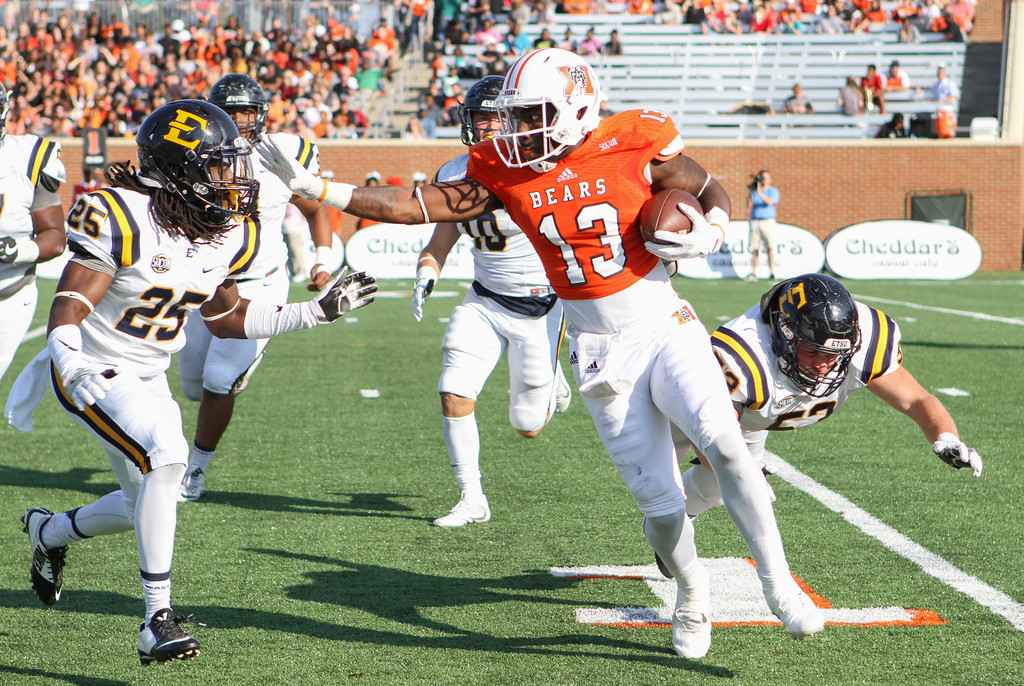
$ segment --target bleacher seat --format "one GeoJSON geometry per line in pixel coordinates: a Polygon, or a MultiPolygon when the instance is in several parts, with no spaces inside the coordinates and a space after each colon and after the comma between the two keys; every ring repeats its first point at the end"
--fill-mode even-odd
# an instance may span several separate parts
{"type": "MultiPolygon", "coordinates": [[[[589,58],[597,71],[611,111],[642,107],[660,110],[670,115],[687,138],[727,137],[764,138],[873,137],[878,127],[896,112],[907,114],[936,111],[939,104],[925,99],[940,64],[954,81],[961,83],[965,58],[965,44],[941,41],[941,34],[925,34],[925,41],[913,45],[897,43],[894,23],[875,26],[871,33],[834,36],[809,33],[799,35],[783,34],[704,35],[693,25],[663,25],[629,14],[601,15],[558,15],[556,24],[525,26],[525,32],[532,40],[546,27],[557,42],[569,26],[580,35],[593,25],[602,42],[614,27],[625,50],[621,56],[599,55],[589,58]],[[859,80],[871,64],[883,75],[895,59],[912,82],[910,90],[886,93],[886,114],[869,113],[850,118],[838,113],[837,94],[849,76],[859,80]],[[730,113],[746,104],[763,104],[779,111],[797,82],[816,110],[812,115],[735,115],[730,113]]],[[[462,52],[471,58],[483,48],[479,46],[462,46],[462,52]]]]}

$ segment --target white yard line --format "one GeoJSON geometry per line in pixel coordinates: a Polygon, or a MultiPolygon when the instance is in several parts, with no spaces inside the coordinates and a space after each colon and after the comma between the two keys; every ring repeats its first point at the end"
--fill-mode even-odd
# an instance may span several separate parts
{"type": "Polygon", "coordinates": [[[967,317],[982,320],[1020,326],[1024,326],[1024,319],[1003,317],[976,312],[956,310],[954,309],[923,305],[915,303],[854,294],[854,298],[857,300],[901,306],[913,309],[922,310],[967,317]]]}
{"type": "Polygon", "coordinates": [[[885,547],[916,564],[926,573],[968,596],[994,613],[1005,618],[1019,631],[1024,632],[1024,605],[1017,602],[1004,593],[993,588],[979,579],[960,570],[942,558],[929,551],[857,506],[851,501],[804,474],[775,454],[766,451],[764,455],[770,471],[783,480],[814,498],[868,535],[880,541],[885,547]]]}

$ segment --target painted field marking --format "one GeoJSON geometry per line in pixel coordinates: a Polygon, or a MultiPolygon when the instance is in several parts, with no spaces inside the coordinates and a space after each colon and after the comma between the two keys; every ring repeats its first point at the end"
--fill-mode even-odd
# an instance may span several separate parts
{"type": "Polygon", "coordinates": [[[986,584],[981,580],[962,571],[939,556],[931,552],[857,506],[851,501],[804,474],[775,454],[765,450],[764,457],[769,471],[796,488],[808,494],[895,553],[919,566],[923,571],[971,598],[994,613],[1005,618],[1019,631],[1024,632],[1024,606],[1002,592],[986,584]]]}
{"type": "MultiPolygon", "coordinates": [[[[557,567],[549,569],[552,575],[567,578],[643,580],[662,603],[659,607],[580,608],[576,610],[577,622],[588,624],[633,627],[671,627],[676,591],[676,581],[666,579],[653,563],[648,565],[629,566],[557,567]]],[[[708,571],[711,581],[711,621],[714,626],[739,626],[782,625],[768,609],[752,561],[739,558],[703,558],[702,562],[708,571]]],[[[947,623],[933,611],[897,607],[861,608],[833,608],[829,602],[801,581],[796,579],[821,610],[827,625],[889,626],[919,626],[947,623]]]]}
{"type": "Polygon", "coordinates": [[[1020,326],[1024,326],[1024,319],[1003,317],[976,312],[958,310],[933,306],[923,305],[915,303],[854,294],[854,299],[859,300],[894,305],[915,309],[967,317],[980,320],[1002,323],[1020,326]]]}

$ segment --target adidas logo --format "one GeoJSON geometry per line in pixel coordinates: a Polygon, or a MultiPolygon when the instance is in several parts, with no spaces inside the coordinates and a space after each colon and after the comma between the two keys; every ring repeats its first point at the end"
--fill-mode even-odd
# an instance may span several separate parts
{"type": "Polygon", "coordinates": [[[595,359],[590,365],[586,368],[585,373],[590,374],[595,374],[600,371],[600,367],[595,359]]]}
{"type": "Polygon", "coordinates": [[[569,364],[572,365],[577,365],[578,363],[578,357],[577,352],[573,351],[570,353],[569,360],[569,364]]]}
{"type": "Polygon", "coordinates": [[[564,183],[577,178],[578,175],[570,170],[571,169],[567,168],[556,178],[556,183],[564,183]]]}

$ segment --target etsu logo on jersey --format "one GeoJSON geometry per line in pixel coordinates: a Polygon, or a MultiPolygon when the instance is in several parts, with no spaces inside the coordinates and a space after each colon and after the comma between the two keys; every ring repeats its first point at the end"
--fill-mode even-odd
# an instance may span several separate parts
{"type": "Polygon", "coordinates": [[[599,143],[599,149],[603,152],[609,149],[618,145],[617,139],[613,137],[613,138],[607,141],[603,141],[599,143]]]}
{"type": "Polygon", "coordinates": [[[171,261],[169,257],[165,255],[155,255],[151,262],[151,269],[156,273],[160,274],[165,273],[171,269],[171,261]]]}
{"type": "MultiPolygon", "coordinates": [[[[592,183],[588,181],[579,181],[575,183],[568,183],[560,190],[553,188],[548,188],[541,192],[534,191],[529,193],[532,206],[535,209],[545,206],[555,205],[561,202],[570,202],[588,197],[605,195],[607,191],[606,182],[602,177],[592,183]]],[[[555,181],[560,183],[570,181],[576,178],[576,174],[567,169],[555,181]],[[565,178],[567,172],[571,177],[565,178]]]]}

